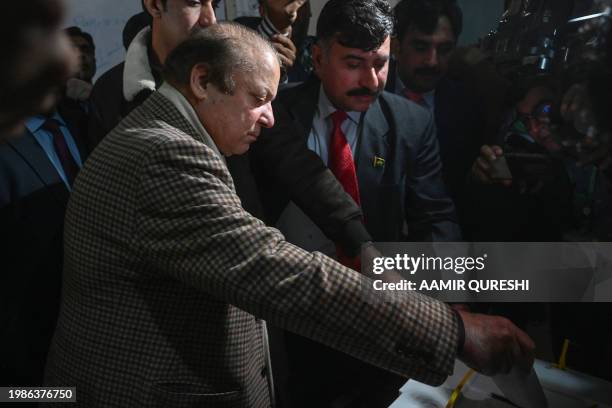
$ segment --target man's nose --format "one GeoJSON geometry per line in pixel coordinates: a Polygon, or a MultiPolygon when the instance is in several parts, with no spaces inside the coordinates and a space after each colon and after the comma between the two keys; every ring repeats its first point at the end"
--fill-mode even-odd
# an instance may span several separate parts
{"type": "Polygon", "coordinates": [[[378,90],[379,81],[376,69],[374,68],[366,68],[363,72],[360,79],[360,85],[374,92],[378,90]]]}
{"type": "Polygon", "coordinates": [[[431,67],[433,67],[437,66],[439,61],[438,57],[438,53],[436,49],[432,48],[429,52],[426,59],[426,64],[431,67]]]}
{"type": "Polygon", "coordinates": [[[258,122],[262,127],[269,128],[273,127],[275,122],[272,106],[270,101],[264,106],[264,110],[262,113],[258,122]]]}
{"type": "Polygon", "coordinates": [[[214,8],[212,2],[213,1],[203,2],[198,23],[203,28],[205,28],[216,23],[216,18],[214,8]]]}

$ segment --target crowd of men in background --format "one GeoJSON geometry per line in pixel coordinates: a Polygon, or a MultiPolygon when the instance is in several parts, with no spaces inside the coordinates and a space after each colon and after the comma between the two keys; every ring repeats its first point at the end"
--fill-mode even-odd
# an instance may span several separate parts
{"type": "MultiPolygon", "coordinates": [[[[93,37],[75,26],[58,33],[62,3],[41,1],[36,13],[14,5],[3,14],[24,23],[13,44],[4,44],[15,63],[0,70],[0,131],[0,220],[2,227],[2,349],[0,353],[0,385],[78,384],[84,406],[139,406],[131,398],[165,404],[223,398],[228,406],[339,407],[386,407],[394,401],[407,376],[436,384],[449,374],[456,355],[483,372],[505,371],[518,362],[529,365],[534,345],[525,333],[505,319],[407,297],[394,301],[406,310],[369,309],[357,301],[361,284],[348,268],[360,271],[360,250],[373,251],[375,241],[550,241],[607,239],[606,209],[612,204],[609,181],[594,163],[583,167],[562,157],[552,131],[550,106],[561,103],[562,90],[545,81],[532,81],[507,97],[494,116],[479,76],[464,72],[482,69],[483,55],[456,48],[464,23],[456,0],[401,0],[393,10],[385,0],[330,0],[322,11],[314,38],[306,35],[311,14],[308,0],[260,0],[260,18],[237,18],[237,22],[256,31],[216,23],[215,1],[143,0],[143,12],[129,20],[124,31],[126,60],[91,82],[97,70],[93,37]],[[494,163],[505,153],[543,157],[535,166],[511,165],[513,178],[498,174],[494,163]],[[268,320],[272,355],[267,353],[268,332],[249,313],[268,320]],[[389,324],[399,313],[413,313],[414,321],[389,324]],[[201,273],[205,262],[215,266],[213,272],[201,273]],[[380,325],[384,340],[369,325],[380,325]],[[308,254],[315,251],[340,262],[308,254]],[[28,23],[38,28],[27,34],[28,23]]],[[[520,322],[526,313],[501,310],[520,322]]],[[[583,368],[603,376],[598,363],[583,368]]]]}

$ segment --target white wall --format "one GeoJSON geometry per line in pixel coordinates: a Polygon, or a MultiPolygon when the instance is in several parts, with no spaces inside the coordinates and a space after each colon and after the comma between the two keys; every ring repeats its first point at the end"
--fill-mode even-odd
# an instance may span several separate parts
{"type": "Polygon", "coordinates": [[[140,0],[68,0],[67,3],[69,8],[68,17],[65,22],[66,27],[74,25],[89,33],[93,36],[96,47],[97,69],[96,79],[102,73],[123,60],[125,55],[122,40],[122,32],[127,19],[142,10],[140,0]]]}

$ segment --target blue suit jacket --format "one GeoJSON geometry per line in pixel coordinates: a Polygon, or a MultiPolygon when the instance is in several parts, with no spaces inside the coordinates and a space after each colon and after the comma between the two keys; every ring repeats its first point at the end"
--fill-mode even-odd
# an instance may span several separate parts
{"type": "MultiPolygon", "coordinates": [[[[427,110],[407,101],[403,98],[384,92],[364,115],[355,156],[362,206],[366,228],[375,241],[427,240],[442,241],[460,240],[460,233],[455,221],[454,207],[442,181],[441,167],[433,119],[427,110]],[[384,159],[384,166],[374,166],[375,156],[384,159]],[[403,234],[404,220],[408,225],[409,237],[403,234]]],[[[273,144],[275,139],[291,139],[288,143],[306,144],[317,104],[320,82],[313,78],[305,83],[282,90],[273,105],[276,122],[274,128],[263,131],[258,145],[273,144]]],[[[277,217],[289,200],[278,200],[278,188],[268,188],[262,195],[264,200],[277,200],[276,215],[277,217]]],[[[259,180],[260,187],[271,181],[259,180]]]]}
{"type": "MultiPolygon", "coordinates": [[[[47,351],[58,313],[62,262],[63,224],[64,214],[69,195],[68,190],[42,148],[31,133],[25,129],[23,134],[0,144],[0,224],[2,228],[0,255],[2,262],[2,272],[0,276],[0,336],[2,343],[0,349],[0,385],[40,385],[47,351]]],[[[71,109],[60,113],[67,123],[84,161],[88,150],[80,137],[87,123],[84,117],[71,109]]]]}

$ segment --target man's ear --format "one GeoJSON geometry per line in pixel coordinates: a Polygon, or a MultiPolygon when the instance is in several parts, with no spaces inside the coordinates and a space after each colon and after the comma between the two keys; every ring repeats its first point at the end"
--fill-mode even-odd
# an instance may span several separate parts
{"type": "Polygon", "coordinates": [[[323,49],[321,45],[317,43],[313,44],[311,49],[313,66],[315,73],[319,73],[320,70],[323,62],[324,55],[323,55],[325,51],[323,49]]]}
{"type": "Polygon", "coordinates": [[[400,51],[400,42],[397,37],[392,37],[391,40],[391,52],[392,56],[396,59],[399,57],[400,51]]]}
{"type": "Polygon", "coordinates": [[[143,0],[146,11],[154,18],[158,18],[160,17],[163,10],[163,5],[161,1],[162,0],[143,0]]]}
{"type": "Polygon", "coordinates": [[[207,98],[208,94],[209,72],[209,68],[207,64],[201,63],[196,65],[191,69],[190,84],[190,88],[191,92],[195,98],[199,100],[203,100],[207,98]]]}

